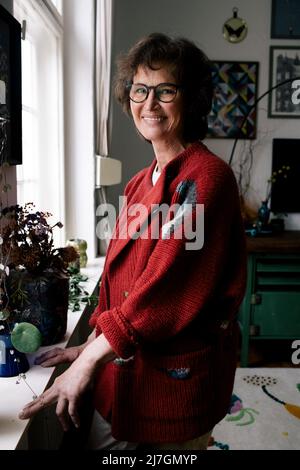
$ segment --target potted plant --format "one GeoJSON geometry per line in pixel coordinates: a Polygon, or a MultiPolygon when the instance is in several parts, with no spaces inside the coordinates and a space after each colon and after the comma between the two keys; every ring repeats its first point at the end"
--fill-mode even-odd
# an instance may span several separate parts
{"type": "Polygon", "coordinates": [[[32,352],[42,345],[54,344],[62,340],[66,332],[67,320],[69,285],[69,277],[67,271],[68,264],[78,258],[78,253],[73,247],[55,248],[53,238],[53,229],[62,227],[60,221],[51,226],[48,221],[51,214],[46,212],[35,211],[32,202],[22,206],[16,205],[3,208],[0,212],[0,322],[7,333],[11,333],[11,340],[14,347],[18,350],[24,352],[32,352]]]}

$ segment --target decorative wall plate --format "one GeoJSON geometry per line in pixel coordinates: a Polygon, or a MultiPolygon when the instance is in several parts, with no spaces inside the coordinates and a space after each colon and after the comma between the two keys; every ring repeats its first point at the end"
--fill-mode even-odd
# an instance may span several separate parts
{"type": "Polygon", "coordinates": [[[223,26],[223,35],[226,40],[232,43],[236,43],[240,42],[245,39],[247,34],[248,28],[247,24],[245,20],[237,16],[238,12],[238,8],[234,7],[233,10],[233,16],[226,21],[223,26]]]}

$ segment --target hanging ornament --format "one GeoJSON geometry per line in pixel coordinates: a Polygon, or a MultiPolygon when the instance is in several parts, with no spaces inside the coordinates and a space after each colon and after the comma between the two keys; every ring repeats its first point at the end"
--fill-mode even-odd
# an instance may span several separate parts
{"type": "Polygon", "coordinates": [[[234,7],[232,11],[233,11],[233,17],[229,18],[223,25],[223,35],[226,40],[232,43],[236,43],[240,42],[245,38],[247,34],[248,28],[247,24],[245,20],[237,16],[238,14],[238,8],[234,7]]]}

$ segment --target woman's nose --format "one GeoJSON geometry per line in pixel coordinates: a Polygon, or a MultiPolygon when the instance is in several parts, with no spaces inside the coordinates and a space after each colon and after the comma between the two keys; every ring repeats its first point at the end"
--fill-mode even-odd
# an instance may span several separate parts
{"type": "Polygon", "coordinates": [[[146,105],[146,109],[150,109],[148,110],[155,108],[159,103],[159,102],[156,96],[154,88],[153,90],[152,88],[149,92],[145,105],[146,105]]]}

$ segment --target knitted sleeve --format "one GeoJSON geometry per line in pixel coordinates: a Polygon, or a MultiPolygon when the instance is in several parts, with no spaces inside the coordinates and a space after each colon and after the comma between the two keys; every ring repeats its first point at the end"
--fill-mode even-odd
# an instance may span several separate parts
{"type": "MultiPolygon", "coordinates": [[[[197,202],[204,205],[204,244],[200,250],[186,250],[186,238],[176,239],[176,229],[168,239],[162,235],[157,242],[144,271],[121,306],[102,312],[97,321],[97,326],[104,334],[114,350],[120,357],[127,358],[134,354],[135,349],[146,342],[158,342],[177,334],[199,315],[203,314],[205,308],[218,288],[231,255],[232,241],[243,237],[240,215],[238,193],[234,176],[229,168],[226,172],[222,166],[222,171],[206,178],[200,184],[196,181],[197,202]]],[[[240,284],[229,285],[236,307],[242,299],[245,280],[242,274],[240,284]]],[[[235,246],[235,250],[243,250],[242,246],[235,246]]],[[[195,218],[196,211],[192,210],[195,218]]]]}

